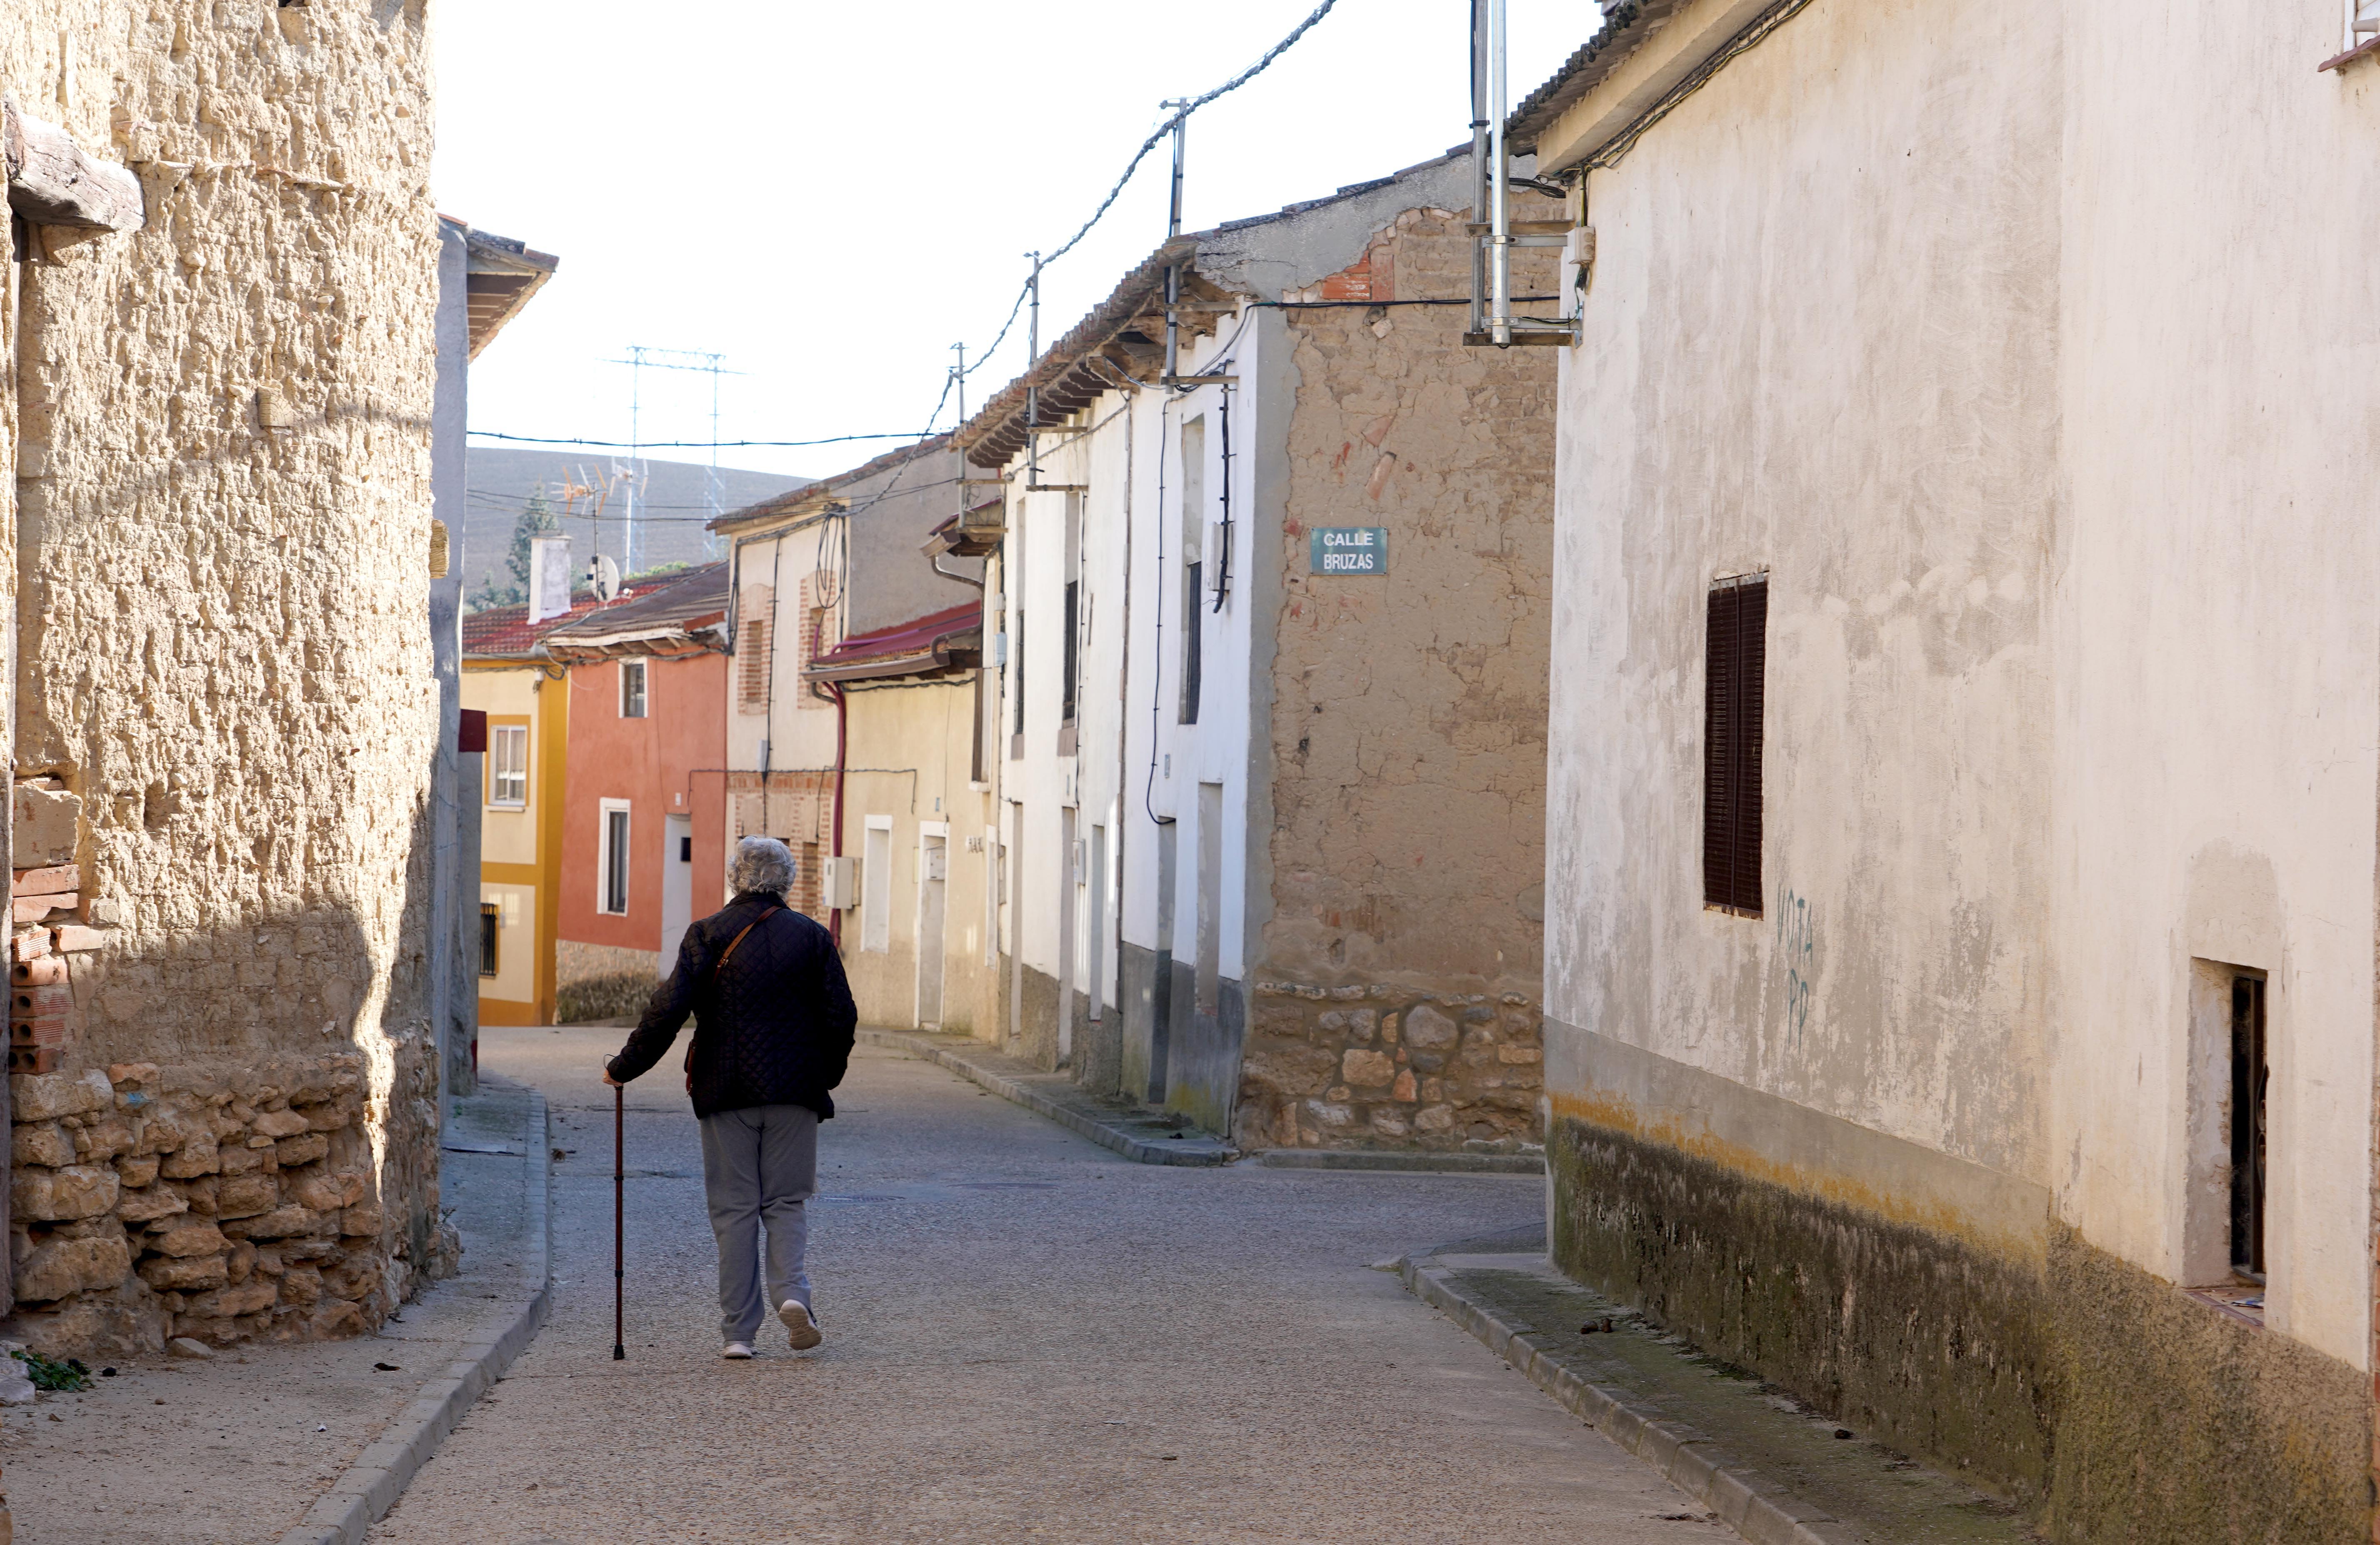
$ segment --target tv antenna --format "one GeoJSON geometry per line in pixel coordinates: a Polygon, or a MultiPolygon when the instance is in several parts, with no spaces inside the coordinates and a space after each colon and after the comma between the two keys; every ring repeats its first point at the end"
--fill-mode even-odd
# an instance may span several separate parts
{"type": "MultiPolygon", "coordinates": [[[[722,353],[633,346],[627,347],[628,359],[611,361],[631,367],[631,468],[624,510],[623,569],[627,575],[637,572],[637,510],[643,481],[640,432],[640,377],[643,367],[705,372],[711,377],[711,432],[710,457],[705,482],[706,523],[723,514],[723,485],[718,470],[720,397],[719,376],[747,373],[722,368],[722,353]]],[[[716,541],[706,532],[706,543],[716,541]]]]}

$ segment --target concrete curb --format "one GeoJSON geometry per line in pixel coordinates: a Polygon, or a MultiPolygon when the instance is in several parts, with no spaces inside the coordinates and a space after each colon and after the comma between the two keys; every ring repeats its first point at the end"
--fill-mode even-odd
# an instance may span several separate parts
{"type": "Polygon", "coordinates": [[[468,1409],[537,1333],[549,1313],[552,1298],[550,1187],[551,1136],[544,1095],[531,1089],[529,1113],[524,1124],[524,1168],[533,1275],[540,1284],[493,1341],[469,1346],[435,1379],[423,1385],[415,1399],[315,1504],[299,1525],[283,1536],[278,1545],[360,1545],[372,1524],[385,1514],[468,1409]]]}
{"type": "Polygon", "coordinates": [[[1489,1153],[1296,1149],[1266,1150],[1257,1157],[1263,1167],[1329,1171],[1415,1172],[1451,1174],[1544,1174],[1546,1166],[1542,1155],[1521,1153],[1489,1153]]]}
{"type": "Polygon", "coordinates": [[[1423,1266],[1408,1256],[1395,1265],[1408,1290],[1454,1320],[1572,1412],[1714,1512],[1752,1545],[1867,1545],[1867,1535],[1804,1503],[1741,1465],[1693,1427],[1670,1420],[1619,1393],[1588,1382],[1547,1355],[1538,1336],[1515,1330],[1462,1294],[1444,1272],[1423,1266]]]}
{"type": "Polygon", "coordinates": [[[856,1034],[860,1043],[901,1052],[935,1063],[999,1095],[1135,1162],[1149,1164],[1203,1167],[1225,1165],[1238,1156],[1233,1151],[1210,1140],[1195,1143],[1146,1140],[1050,1097],[1026,1083],[978,1064],[924,1037],[912,1033],[861,1028],[856,1034]]]}

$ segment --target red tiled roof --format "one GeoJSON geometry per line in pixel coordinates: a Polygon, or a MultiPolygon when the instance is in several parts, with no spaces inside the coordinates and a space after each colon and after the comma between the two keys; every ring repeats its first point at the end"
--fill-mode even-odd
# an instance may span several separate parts
{"type": "Polygon", "coordinates": [[[462,621],[463,653],[468,657],[529,657],[547,633],[594,613],[601,605],[591,589],[574,592],[571,611],[533,625],[528,622],[527,603],[488,609],[469,614],[462,621]]]}
{"type": "Polygon", "coordinates": [[[981,632],[983,605],[977,600],[898,625],[847,638],[814,663],[809,673],[830,679],[941,670],[964,663],[951,655],[980,651],[939,648],[958,636],[981,632]]]}
{"type": "Polygon", "coordinates": [[[729,565],[723,561],[651,576],[610,605],[554,619],[544,635],[547,652],[577,663],[622,652],[675,654],[725,650],[724,623],[729,597],[729,565]]]}

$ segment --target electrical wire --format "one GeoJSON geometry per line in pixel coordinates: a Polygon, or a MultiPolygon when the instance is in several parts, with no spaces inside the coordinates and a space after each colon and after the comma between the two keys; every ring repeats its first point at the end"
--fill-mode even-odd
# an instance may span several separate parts
{"type": "Polygon", "coordinates": [[[896,432],[843,435],[812,440],[662,441],[625,442],[575,437],[535,437],[472,430],[466,432],[470,437],[531,444],[581,445],[619,448],[803,447],[869,440],[911,438],[907,432],[896,432]]]}
{"type": "MultiPolygon", "coordinates": [[[[1061,246],[1038,261],[1038,269],[1043,270],[1075,248],[1110,211],[1148,154],[1194,112],[1254,79],[1325,18],[1335,7],[1336,0],[1324,0],[1292,30],[1238,75],[1181,106],[1144,140],[1111,189],[1081,227],[1061,246]]],[[[735,447],[795,448],[869,440],[907,438],[896,433],[844,435],[801,441],[771,441],[624,442],[576,437],[535,437],[470,430],[472,437],[526,444],[583,445],[628,449],[735,447]]],[[[1030,279],[1021,289],[992,344],[980,354],[976,363],[948,373],[942,401],[953,380],[962,380],[984,367],[1010,333],[1031,290],[1030,279]]],[[[900,477],[896,470],[895,478],[868,501],[870,505],[889,493],[900,477]]],[[[938,419],[942,403],[939,400],[933,415],[938,419]]],[[[930,418],[928,430],[919,439],[930,438],[930,418]]]]}
{"type": "MultiPolygon", "coordinates": [[[[1082,226],[1066,242],[1039,260],[1036,271],[1043,271],[1079,244],[1109,212],[1148,155],[1194,112],[1253,79],[1304,36],[1332,9],[1337,0],[1323,0],[1319,6],[1253,65],[1220,86],[1187,102],[1150,134],[1131,158],[1121,176],[1082,226]]],[[[1027,280],[994,341],[965,372],[970,375],[988,362],[1008,334],[1029,294],[1033,281],[1027,280]]]]}

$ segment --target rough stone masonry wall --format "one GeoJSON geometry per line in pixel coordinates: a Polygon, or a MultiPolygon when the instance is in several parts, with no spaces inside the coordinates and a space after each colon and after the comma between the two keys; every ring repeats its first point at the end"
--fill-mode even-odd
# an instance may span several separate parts
{"type": "MultiPolygon", "coordinates": [[[[1290,491],[1279,561],[1285,574],[1271,712],[1273,909],[1267,919],[1233,1130],[1243,1146],[1514,1147],[1538,1137],[1543,850],[1552,537],[1553,406],[1557,349],[1464,347],[1465,307],[1398,303],[1468,297],[1470,244],[1463,213],[1415,208],[1377,234],[1356,263],[1292,298],[1336,304],[1290,314],[1298,388],[1289,443],[1290,491]],[[1387,528],[1390,566],[1385,578],[1309,574],[1308,531],[1316,526],[1387,528]]],[[[1527,249],[1515,261],[1515,293],[1543,296],[1556,287],[1550,257],[1527,249]]],[[[1558,218],[1551,201],[1520,200],[1515,218],[1558,218]]]]}
{"type": "Polygon", "coordinates": [[[1536,1006],[1518,993],[1425,995],[1389,984],[1324,988],[1259,982],[1233,1124],[1242,1147],[1398,1147],[1498,1151],[1536,1146],[1542,1076],[1541,1021],[1536,1006]]]}
{"type": "Polygon", "coordinates": [[[443,1259],[436,1225],[435,1070],[423,970],[427,787],[435,717],[425,618],[436,235],[429,192],[430,100],[424,0],[278,6],[268,0],[18,0],[0,9],[0,84],[143,181],[146,228],[99,237],[42,228],[19,273],[16,456],[15,771],[70,829],[61,849],[16,853],[16,868],[66,870],[63,905],[18,903],[19,986],[55,989],[11,1039],[35,1069],[14,1076],[13,1257],[23,1333],[55,1349],[153,1346],[172,1329],[214,1336],[337,1333],[374,1322],[443,1259]]]}

